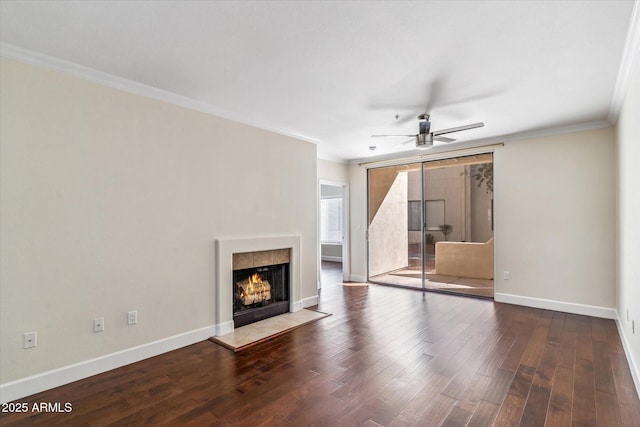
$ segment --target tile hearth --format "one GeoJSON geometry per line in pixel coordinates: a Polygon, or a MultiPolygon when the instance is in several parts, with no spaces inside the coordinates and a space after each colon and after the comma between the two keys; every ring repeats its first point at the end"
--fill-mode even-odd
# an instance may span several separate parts
{"type": "Polygon", "coordinates": [[[298,311],[286,313],[237,328],[232,332],[227,334],[210,338],[211,341],[230,349],[236,352],[255,344],[285,333],[293,329],[329,316],[330,314],[308,309],[303,309],[298,311]]]}

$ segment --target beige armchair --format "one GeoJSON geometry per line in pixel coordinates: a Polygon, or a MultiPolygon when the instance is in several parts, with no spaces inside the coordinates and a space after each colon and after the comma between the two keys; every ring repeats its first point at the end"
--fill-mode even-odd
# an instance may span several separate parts
{"type": "Polygon", "coordinates": [[[493,279],[494,250],[493,245],[493,237],[484,243],[460,242],[437,242],[435,248],[435,274],[485,279],[493,279]]]}

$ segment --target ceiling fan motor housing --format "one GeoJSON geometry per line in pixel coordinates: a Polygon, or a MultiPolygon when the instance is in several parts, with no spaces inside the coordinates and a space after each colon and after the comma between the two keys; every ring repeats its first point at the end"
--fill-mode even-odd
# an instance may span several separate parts
{"type": "Polygon", "coordinates": [[[425,148],[433,146],[433,134],[429,133],[425,134],[421,133],[416,135],[416,147],[420,149],[421,148],[425,148]]]}

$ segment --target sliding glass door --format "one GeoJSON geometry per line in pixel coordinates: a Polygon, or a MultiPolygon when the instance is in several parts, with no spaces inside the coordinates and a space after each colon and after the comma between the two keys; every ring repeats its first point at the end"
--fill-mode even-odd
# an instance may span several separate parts
{"type": "Polygon", "coordinates": [[[373,169],[368,171],[369,201],[368,247],[369,278],[372,282],[444,292],[450,292],[487,297],[493,297],[493,214],[492,209],[493,167],[491,154],[478,155],[373,169]]]}

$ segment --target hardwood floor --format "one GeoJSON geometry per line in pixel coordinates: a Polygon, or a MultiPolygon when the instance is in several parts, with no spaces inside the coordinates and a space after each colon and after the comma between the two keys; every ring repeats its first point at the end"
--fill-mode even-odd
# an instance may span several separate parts
{"type": "Polygon", "coordinates": [[[20,400],[29,404],[44,402],[71,402],[73,409],[70,413],[45,413],[1,414],[0,425],[89,425],[94,426],[115,425],[336,426],[640,426],[640,406],[614,321],[502,304],[491,301],[382,286],[339,286],[339,273],[327,271],[318,309],[334,315],[237,353],[206,341],[20,400]]]}

